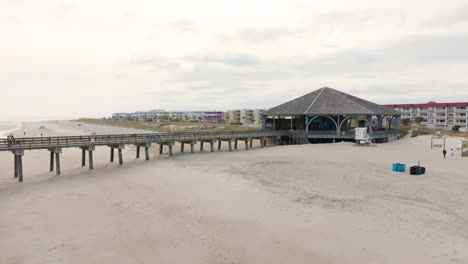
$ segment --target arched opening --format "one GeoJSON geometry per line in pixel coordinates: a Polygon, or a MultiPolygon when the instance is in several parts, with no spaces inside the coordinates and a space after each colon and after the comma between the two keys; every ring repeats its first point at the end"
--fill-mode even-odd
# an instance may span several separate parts
{"type": "Polygon", "coordinates": [[[351,120],[353,119],[349,116],[341,120],[340,124],[339,125],[340,131],[346,130],[350,130],[350,120],[351,120]]]}
{"type": "Polygon", "coordinates": [[[307,126],[309,131],[326,131],[333,130],[337,131],[338,125],[337,123],[332,117],[328,116],[316,116],[309,120],[309,121],[307,126]]]}

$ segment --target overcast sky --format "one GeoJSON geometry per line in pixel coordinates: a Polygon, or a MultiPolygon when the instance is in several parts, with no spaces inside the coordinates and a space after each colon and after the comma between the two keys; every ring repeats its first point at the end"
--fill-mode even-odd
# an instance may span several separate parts
{"type": "Polygon", "coordinates": [[[466,0],[400,0],[386,1],[364,0],[238,0],[234,1],[206,0],[191,1],[109,0],[0,0],[0,120],[10,120],[59,117],[96,117],[107,116],[114,112],[157,109],[176,110],[225,110],[235,108],[268,108],[325,86],[331,87],[377,103],[399,103],[437,101],[468,101],[468,4],[466,0]]]}

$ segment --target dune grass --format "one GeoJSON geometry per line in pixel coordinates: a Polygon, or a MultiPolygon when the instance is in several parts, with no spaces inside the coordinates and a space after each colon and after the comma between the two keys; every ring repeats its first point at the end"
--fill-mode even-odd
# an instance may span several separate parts
{"type": "Polygon", "coordinates": [[[411,137],[416,137],[422,135],[437,135],[444,136],[459,137],[463,137],[468,138],[468,133],[466,132],[457,132],[449,130],[435,129],[430,128],[422,126],[418,127],[410,127],[405,129],[411,130],[411,137]]]}
{"type": "Polygon", "coordinates": [[[225,131],[254,130],[260,128],[252,127],[247,127],[239,125],[229,124],[207,124],[195,122],[178,121],[162,122],[151,122],[129,121],[120,121],[109,119],[100,119],[82,118],[74,121],[78,122],[119,127],[130,128],[153,131],[168,132],[185,132],[208,131],[225,131]]]}

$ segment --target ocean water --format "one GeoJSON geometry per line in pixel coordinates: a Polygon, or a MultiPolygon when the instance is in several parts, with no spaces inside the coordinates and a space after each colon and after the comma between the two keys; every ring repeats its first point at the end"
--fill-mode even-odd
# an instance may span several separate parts
{"type": "Polygon", "coordinates": [[[11,122],[0,122],[0,138],[4,138],[10,133],[16,130],[21,129],[22,125],[21,123],[11,122]]]}

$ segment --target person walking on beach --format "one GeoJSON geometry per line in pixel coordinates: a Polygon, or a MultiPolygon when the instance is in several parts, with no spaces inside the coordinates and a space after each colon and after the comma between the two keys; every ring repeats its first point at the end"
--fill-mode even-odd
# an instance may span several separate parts
{"type": "Polygon", "coordinates": [[[452,159],[454,157],[454,153],[455,154],[453,149],[451,149],[450,154],[452,159]]]}
{"type": "Polygon", "coordinates": [[[444,149],[442,153],[443,153],[444,160],[446,157],[447,151],[444,149]]]}

